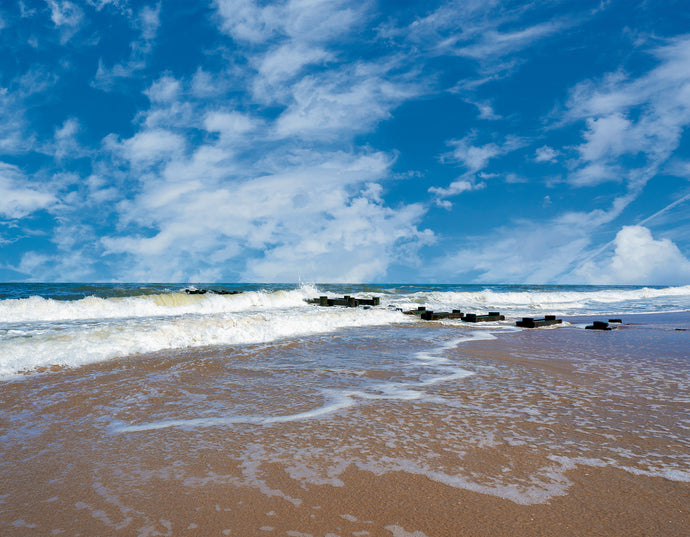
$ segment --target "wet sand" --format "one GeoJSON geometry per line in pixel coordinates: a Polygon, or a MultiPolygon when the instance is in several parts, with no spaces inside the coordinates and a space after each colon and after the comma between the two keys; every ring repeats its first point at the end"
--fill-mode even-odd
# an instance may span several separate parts
{"type": "Polygon", "coordinates": [[[444,367],[460,366],[474,375],[429,385],[408,384],[425,397],[357,398],[357,404],[315,418],[266,423],[198,421],[225,415],[295,415],[320,405],[319,389],[354,385],[362,379],[426,379],[428,366],[400,370],[370,365],[345,370],[338,361],[321,370],[317,365],[321,354],[384,353],[367,364],[399,361],[405,349],[416,351],[432,341],[455,337],[458,327],[438,323],[353,332],[343,336],[307,339],[284,345],[230,349],[215,348],[138,357],[79,368],[32,375],[0,385],[0,535],[191,535],[385,536],[406,537],[517,535],[685,536],[690,526],[689,356],[689,314],[641,317],[612,332],[591,333],[575,326],[500,334],[498,339],[469,341],[437,352],[449,361],[444,367]],[[263,370],[259,365],[278,355],[303,359],[301,367],[263,370]],[[377,348],[381,336],[390,343],[377,348]]]}

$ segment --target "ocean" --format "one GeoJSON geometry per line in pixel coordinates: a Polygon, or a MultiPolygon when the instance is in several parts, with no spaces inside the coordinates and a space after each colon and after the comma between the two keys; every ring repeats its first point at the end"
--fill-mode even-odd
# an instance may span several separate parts
{"type": "Polygon", "coordinates": [[[491,534],[504,516],[503,535],[557,534],[553,511],[586,534],[682,535],[687,526],[690,478],[690,287],[476,285],[170,284],[17,284],[0,284],[0,534],[5,535],[375,535],[413,536],[491,534]],[[422,306],[434,311],[501,312],[506,320],[472,323],[457,319],[426,321],[406,313],[422,306]],[[307,301],[322,296],[336,299],[346,295],[361,299],[379,298],[378,305],[323,307],[307,301]],[[557,315],[564,323],[540,329],[518,329],[516,319],[557,315]],[[610,513],[608,525],[578,516],[572,502],[610,513]],[[620,319],[611,331],[586,330],[594,320],[620,319]],[[629,502],[647,502],[631,515],[629,502]]]}
{"type": "Polygon", "coordinates": [[[53,366],[73,367],[111,359],[164,350],[211,346],[263,344],[318,334],[334,334],[346,329],[393,325],[412,322],[398,311],[414,309],[421,305],[436,311],[460,310],[479,313],[497,310],[512,318],[549,314],[564,315],[616,315],[690,310],[690,286],[665,288],[633,287],[424,285],[293,285],[240,284],[187,286],[179,284],[22,284],[0,284],[0,378],[8,378],[20,373],[53,366]],[[380,297],[381,306],[369,309],[317,308],[304,301],[323,295],[331,296],[380,297]],[[187,294],[200,288],[211,292],[204,294],[187,294]],[[234,294],[218,294],[214,292],[238,292],[234,294]]]}

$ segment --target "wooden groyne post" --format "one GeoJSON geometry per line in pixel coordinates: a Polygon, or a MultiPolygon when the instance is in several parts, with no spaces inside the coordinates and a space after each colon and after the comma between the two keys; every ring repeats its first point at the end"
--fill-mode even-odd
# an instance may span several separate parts
{"type": "Polygon", "coordinates": [[[562,323],[562,319],[556,319],[556,316],[552,315],[545,315],[544,318],[538,319],[533,318],[529,317],[525,317],[520,321],[516,321],[516,326],[526,328],[535,328],[544,326],[548,326],[562,323]]]}
{"type": "Polygon", "coordinates": [[[472,323],[481,322],[489,322],[494,321],[505,320],[505,316],[500,314],[500,312],[489,312],[488,315],[467,314],[461,319],[465,322],[474,322],[472,323]]]}
{"type": "Polygon", "coordinates": [[[346,295],[341,298],[328,298],[327,296],[323,296],[313,299],[306,300],[308,303],[317,304],[324,307],[339,306],[351,307],[366,306],[376,306],[380,305],[380,297],[373,297],[370,299],[363,299],[365,298],[358,299],[348,295],[346,295]]]}

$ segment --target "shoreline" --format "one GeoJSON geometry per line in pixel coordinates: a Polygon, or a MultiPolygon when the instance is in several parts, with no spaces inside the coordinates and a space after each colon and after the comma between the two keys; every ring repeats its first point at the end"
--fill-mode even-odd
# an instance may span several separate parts
{"type": "Polygon", "coordinates": [[[682,536],[690,525],[690,442],[687,438],[689,332],[674,329],[690,325],[690,314],[654,315],[653,322],[625,326],[609,332],[586,331],[576,326],[596,316],[567,317],[572,326],[504,331],[485,326],[461,326],[464,335],[475,331],[499,333],[496,339],[464,339],[457,345],[458,327],[437,323],[358,329],[270,346],[214,347],[131,357],[4,382],[0,403],[0,485],[0,531],[4,535],[235,535],[449,537],[460,535],[682,536]],[[354,405],[318,418],[262,425],[242,424],[171,428],[114,434],[109,428],[114,419],[133,424],[174,417],[309,412],[321,397],[313,382],[326,388],[368,386],[354,405]],[[473,375],[435,383],[427,381],[458,367],[473,375]],[[295,359],[310,364],[320,355],[334,355],[327,368],[294,366],[295,359]],[[401,385],[410,392],[375,392],[377,385],[401,385]],[[414,357],[402,367],[401,358],[414,357]]]}

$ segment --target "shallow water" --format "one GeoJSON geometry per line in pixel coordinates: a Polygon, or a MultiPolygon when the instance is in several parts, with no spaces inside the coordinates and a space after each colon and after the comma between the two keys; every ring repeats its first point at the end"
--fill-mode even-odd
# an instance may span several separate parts
{"type": "MultiPolygon", "coordinates": [[[[266,309],[253,303],[227,328],[240,342],[209,345],[204,337],[192,344],[75,365],[78,358],[0,382],[0,531],[9,535],[85,534],[176,535],[189,526],[204,527],[190,508],[203,510],[230,497],[254,505],[252,525],[234,511],[221,511],[203,520],[230,520],[240,535],[261,534],[280,525],[279,505],[303,510],[314,487],[348,491],[348,471],[363,471],[381,480],[397,475],[424,479],[460,494],[468,491],[519,505],[542,505],[571,494],[574,471],[615,470],[636,479],[662,479],[676,490],[690,482],[690,314],[681,312],[646,315],[623,314],[624,325],[608,333],[585,330],[586,323],[603,316],[566,317],[562,327],[519,331],[511,318],[498,323],[426,322],[384,306],[367,310],[301,305],[266,309]],[[275,337],[279,318],[285,327],[310,326],[301,333],[275,337]],[[260,319],[240,327],[239,319],[260,319]]],[[[93,331],[100,325],[127,338],[156,331],[172,319],[185,338],[210,317],[216,325],[218,313],[149,316],[133,333],[122,319],[78,320],[62,337],[51,321],[35,322],[36,331],[47,330],[53,345],[63,337],[73,351],[98,343],[93,331]]],[[[648,499],[653,506],[670,500],[665,489],[648,499]]],[[[374,536],[395,525],[395,520],[381,520],[374,536]]],[[[293,531],[307,533],[307,520],[293,531]]],[[[43,336],[28,334],[30,346],[43,336]]],[[[356,516],[353,509],[336,515],[356,516]]]]}

